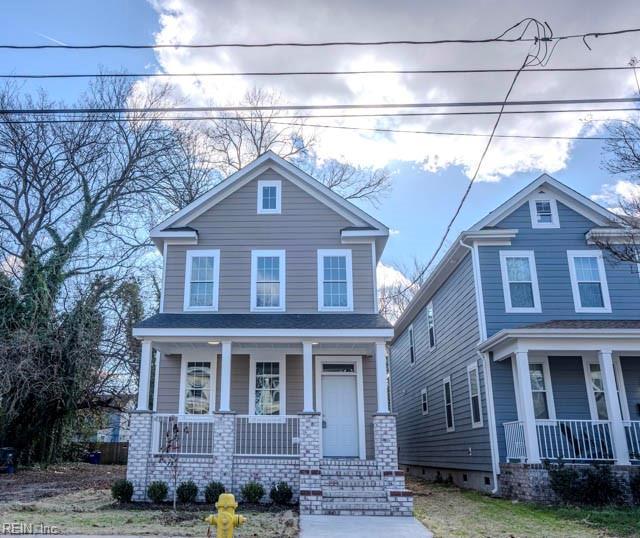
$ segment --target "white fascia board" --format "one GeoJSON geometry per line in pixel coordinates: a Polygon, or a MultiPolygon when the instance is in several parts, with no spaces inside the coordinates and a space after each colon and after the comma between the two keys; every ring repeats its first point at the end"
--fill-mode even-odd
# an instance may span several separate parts
{"type": "Polygon", "coordinates": [[[192,328],[184,329],[160,328],[134,328],[132,334],[138,338],[171,337],[198,337],[215,339],[220,338],[231,338],[235,337],[244,338],[288,338],[292,337],[303,338],[323,338],[327,339],[362,338],[390,339],[393,335],[393,329],[283,329],[196,329],[192,328]]]}
{"type": "Polygon", "coordinates": [[[152,233],[174,225],[185,225],[204,212],[271,167],[277,172],[338,213],[356,226],[369,225],[388,234],[388,228],[359,208],[323,185],[318,181],[287,161],[269,151],[229,177],[218,185],[172,216],[153,228],[152,233]]]}
{"type": "Polygon", "coordinates": [[[463,232],[460,237],[462,242],[471,247],[475,242],[480,246],[501,246],[510,245],[512,240],[516,237],[519,231],[518,229],[485,229],[487,230],[469,231],[463,232]]]}
{"type": "Polygon", "coordinates": [[[478,231],[488,226],[492,226],[498,223],[525,202],[534,192],[545,184],[551,187],[560,202],[600,225],[604,226],[619,222],[619,217],[612,213],[593,201],[562,183],[547,174],[543,174],[471,227],[469,231],[478,231]]]}
{"type": "Polygon", "coordinates": [[[164,244],[174,244],[197,245],[198,241],[198,235],[196,231],[180,230],[174,231],[161,231],[150,233],[150,238],[159,250],[163,252],[164,244]]]}
{"type": "Polygon", "coordinates": [[[613,244],[637,244],[640,234],[637,230],[630,228],[594,228],[585,234],[587,243],[591,245],[596,245],[600,242],[605,242],[613,244]]]}

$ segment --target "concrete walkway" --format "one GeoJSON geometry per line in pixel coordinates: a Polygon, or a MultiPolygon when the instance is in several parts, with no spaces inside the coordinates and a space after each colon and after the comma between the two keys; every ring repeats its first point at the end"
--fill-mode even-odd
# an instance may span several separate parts
{"type": "Polygon", "coordinates": [[[432,538],[432,534],[419,522],[415,518],[409,517],[356,516],[317,516],[308,515],[300,517],[301,538],[391,538],[432,538]]]}

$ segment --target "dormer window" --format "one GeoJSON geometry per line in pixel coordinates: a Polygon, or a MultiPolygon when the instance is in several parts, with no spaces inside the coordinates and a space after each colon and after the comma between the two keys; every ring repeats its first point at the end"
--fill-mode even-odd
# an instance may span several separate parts
{"type": "Polygon", "coordinates": [[[540,193],[539,195],[529,200],[532,225],[532,228],[559,228],[559,221],[556,200],[550,197],[544,193],[540,193]]]}
{"type": "Polygon", "coordinates": [[[257,210],[258,214],[281,214],[281,181],[277,180],[264,180],[258,182],[257,210]]]}

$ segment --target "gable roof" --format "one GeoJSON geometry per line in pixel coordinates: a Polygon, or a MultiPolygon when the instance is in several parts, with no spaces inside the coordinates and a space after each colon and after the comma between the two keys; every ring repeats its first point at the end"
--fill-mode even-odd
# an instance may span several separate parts
{"type": "Polygon", "coordinates": [[[383,244],[379,245],[383,248],[389,233],[387,227],[367,213],[339,195],[308,174],[271,151],[267,151],[252,162],[230,176],[185,207],[154,227],[150,232],[151,238],[164,238],[176,230],[188,227],[189,223],[206,211],[213,207],[267,170],[271,169],[286,179],[290,181],[349,221],[355,228],[362,230],[359,234],[366,234],[365,230],[370,230],[370,234],[383,244]]]}
{"type": "Polygon", "coordinates": [[[599,225],[620,228],[622,224],[617,216],[585,196],[545,173],[541,175],[457,237],[421,286],[416,294],[406,307],[394,325],[395,329],[394,342],[422,309],[431,299],[435,293],[470,251],[470,244],[474,241],[502,241],[518,231],[494,227],[524,203],[527,198],[543,187],[552,191],[557,200],[599,225]]]}
{"type": "Polygon", "coordinates": [[[495,226],[507,216],[520,207],[530,195],[540,188],[546,187],[551,190],[560,202],[601,226],[609,226],[619,222],[618,217],[614,214],[585,196],[545,173],[526,186],[471,227],[468,231],[477,231],[486,227],[495,226]]]}

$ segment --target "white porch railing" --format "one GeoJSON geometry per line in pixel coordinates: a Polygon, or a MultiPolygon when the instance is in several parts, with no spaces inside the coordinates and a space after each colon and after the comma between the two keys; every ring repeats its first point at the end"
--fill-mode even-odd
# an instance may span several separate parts
{"type": "MultiPolygon", "coordinates": [[[[536,420],[536,427],[540,457],[543,460],[554,460],[561,459],[571,461],[599,461],[614,460],[614,454],[609,421],[575,420],[563,420],[536,420]]],[[[523,423],[518,421],[504,423],[507,453],[507,460],[526,460],[526,450],[523,423]]],[[[640,435],[640,427],[636,432],[640,435]]]]}
{"type": "Polygon", "coordinates": [[[208,415],[186,415],[164,414],[154,414],[152,424],[152,450],[154,454],[208,455],[213,453],[214,439],[214,426],[212,417],[208,415]]]}
{"type": "Polygon", "coordinates": [[[526,449],[523,423],[518,421],[513,421],[503,423],[505,433],[507,456],[507,460],[520,460],[524,461],[526,458],[526,449]]]}
{"type": "Polygon", "coordinates": [[[236,419],[235,434],[235,454],[245,456],[282,456],[299,457],[299,417],[284,415],[279,416],[269,415],[237,415],[236,419]]]}
{"type": "Polygon", "coordinates": [[[630,460],[636,461],[640,460],[640,421],[625,421],[624,423],[630,460]]]}

